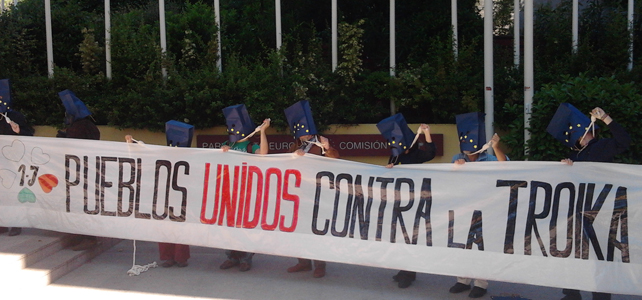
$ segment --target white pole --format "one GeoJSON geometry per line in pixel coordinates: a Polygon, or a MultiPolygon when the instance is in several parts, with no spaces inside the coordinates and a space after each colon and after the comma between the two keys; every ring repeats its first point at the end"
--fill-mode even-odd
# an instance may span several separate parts
{"type": "Polygon", "coordinates": [[[104,8],[105,10],[104,15],[105,13],[105,46],[106,68],[106,78],[111,81],[112,78],[111,54],[111,37],[110,33],[111,29],[110,12],[110,0],[105,0],[104,8]]]}
{"type": "Polygon", "coordinates": [[[629,0],[628,3],[628,28],[630,41],[629,42],[629,55],[630,55],[627,69],[631,72],[633,65],[633,46],[634,30],[633,26],[634,18],[634,0],[629,0]]]}
{"type": "Polygon", "coordinates": [[[572,5],[572,49],[573,53],[577,53],[578,47],[578,14],[579,16],[578,7],[578,0],[573,0],[572,5]]]}
{"type": "MultiPolygon", "coordinates": [[[[164,0],[159,0],[159,6],[160,38],[162,58],[164,61],[166,54],[167,48],[166,35],[165,12],[165,4],[164,0]]],[[[167,71],[165,67],[163,65],[162,69],[162,73],[163,79],[167,79],[167,71]]]]}
{"type": "Polygon", "coordinates": [[[221,31],[220,10],[220,0],[215,0],[214,2],[215,16],[215,20],[217,28],[218,53],[217,66],[219,70],[219,72],[222,72],[222,56],[221,35],[221,31]]]}
{"type": "MultiPolygon", "coordinates": [[[[396,49],[395,39],[396,41],[395,34],[396,31],[395,26],[395,0],[390,0],[390,14],[389,18],[390,26],[390,40],[389,44],[390,50],[390,65],[389,63],[390,71],[390,76],[395,78],[396,60],[396,54],[395,47],[396,49]]],[[[394,99],[390,98],[390,109],[391,115],[394,115],[396,110],[395,106],[394,99]]]]}
{"type": "Polygon", "coordinates": [[[275,0],[275,5],[276,19],[275,17],[276,23],[276,46],[277,50],[280,50],[282,46],[282,34],[281,13],[281,4],[280,0],[275,0]]]}
{"type": "Polygon", "coordinates": [[[53,48],[52,42],[52,38],[51,9],[50,0],[45,0],[45,13],[46,31],[47,53],[48,72],[49,78],[53,78],[54,74],[53,48]]]}
{"type": "Polygon", "coordinates": [[[453,41],[452,39],[453,47],[453,54],[456,61],[458,57],[458,21],[457,14],[458,10],[457,5],[457,0],[451,0],[451,21],[453,33],[453,41]]]}
{"type": "Polygon", "coordinates": [[[494,132],[493,124],[494,122],[494,86],[493,73],[494,73],[493,64],[493,0],[485,0],[484,3],[484,83],[485,87],[484,91],[485,107],[485,121],[486,135],[488,139],[493,136],[494,132]]]}
{"type": "Polygon", "coordinates": [[[338,32],[337,25],[338,27],[337,12],[337,0],[332,0],[331,3],[332,17],[331,15],[332,21],[331,19],[332,25],[332,71],[334,72],[336,69],[338,65],[338,32]]]}
{"type": "Polygon", "coordinates": [[[530,121],[532,105],[532,100],[534,92],[534,70],[533,57],[534,59],[533,50],[533,0],[525,0],[524,13],[524,126],[525,124],[524,137],[525,154],[527,157],[529,153],[527,148],[527,144],[530,139],[530,121]]]}
{"type": "Polygon", "coordinates": [[[520,18],[521,0],[514,0],[514,56],[514,63],[515,67],[519,67],[520,61],[520,44],[521,40],[520,25],[520,18]]]}

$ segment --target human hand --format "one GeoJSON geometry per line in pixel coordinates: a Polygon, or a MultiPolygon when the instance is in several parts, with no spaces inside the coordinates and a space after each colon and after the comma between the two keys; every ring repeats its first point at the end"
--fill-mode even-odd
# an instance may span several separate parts
{"type": "Polygon", "coordinates": [[[385,166],[385,167],[389,169],[393,168],[394,164],[390,163],[389,164],[385,166]]]}
{"type": "Polygon", "coordinates": [[[294,153],[299,156],[304,156],[305,154],[305,152],[303,150],[299,149],[297,149],[294,153]]]}
{"type": "Polygon", "coordinates": [[[454,163],[457,165],[462,165],[466,163],[467,162],[463,159],[457,159],[454,163]]]}
{"type": "Polygon", "coordinates": [[[271,120],[270,118],[266,118],[263,122],[261,126],[261,131],[264,131],[270,126],[271,120]]]}
{"type": "Polygon", "coordinates": [[[21,133],[20,132],[20,126],[16,123],[12,121],[10,121],[10,124],[13,131],[17,134],[21,133]]]}
{"type": "Polygon", "coordinates": [[[231,147],[227,145],[222,145],[220,149],[224,152],[228,152],[231,148],[231,147]]]}
{"type": "Polygon", "coordinates": [[[430,133],[430,126],[427,124],[422,124],[421,123],[420,128],[422,132],[423,130],[424,134],[429,135],[430,133]]]}
{"type": "Polygon", "coordinates": [[[326,137],[320,136],[319,137],[319,141],[322,145],[324,150],[325,149],[329,149],[330,145],[329,146],[329,141],[326,137]]]}
{"type": "Polygon", "coordinates": [[[612,118],[601,108],[599,107],[595,107],[590,113],[591,117],[593,118],[602,120],[604,123],[608,125],[609,124],[612,122],[612,118]]]}
{"type": "Polygon", "coordinates": [[[130,135],[126,135],[125,138],[126,142],[129,143],[133,143],[133,137],[130,135]]]}
{"type": "Polygon", "coordinates": [[[571,159],[567,158],[566,159],[562,159],[561,162],[565,164],[573,166],[571,165],[573,165],[573,161],[571,159]]]}

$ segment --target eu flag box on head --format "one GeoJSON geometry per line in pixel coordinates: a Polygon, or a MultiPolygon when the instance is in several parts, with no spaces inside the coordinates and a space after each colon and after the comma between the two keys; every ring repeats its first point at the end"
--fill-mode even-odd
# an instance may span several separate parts
{"type": "Polygon", "coordinates": [[[192,139],[194,131],[194,126],[179,121],[171,120],[166,123],[165,128],[167,145],[174,147],[191,147],[192,139]]]}

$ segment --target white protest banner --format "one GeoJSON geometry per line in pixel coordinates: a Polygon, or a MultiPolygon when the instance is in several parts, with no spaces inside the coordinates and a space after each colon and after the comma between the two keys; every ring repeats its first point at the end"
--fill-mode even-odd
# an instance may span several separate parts
{"type": "Polygon", "coordinates": [[[393,168],[309,155],[280,154],[264,156],[210,149],[195,149],[101,141],[31,137],[0,136],[0,225],[30,227],[82,234],[203,246],[448,275],[616,293],[642,295],[642,166],[596,163],[576,163],[571,167],[558,162],[488,162],[459,165],[447,164],[401,165],[393,168]]]}

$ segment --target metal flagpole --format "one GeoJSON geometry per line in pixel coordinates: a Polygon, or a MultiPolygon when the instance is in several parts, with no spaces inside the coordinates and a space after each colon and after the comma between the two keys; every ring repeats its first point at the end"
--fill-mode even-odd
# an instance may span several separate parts
{"type": "Polygon", "coordinates": [[[275,18],[276,24],[276,46],[277,50],[280,50],[282,46],[282,34],[281,13],[281,4],[280,0],[275,0],[275,10],[276,14],[275,18]]]}
{"type": "MultiPolygon", "coordinates": [[[[166,35],[165,12],[165,4],[164,0],[159,0],[159,6],[160,38],[162,58],[164,61],[166,54],[167,48],[166,35]]],[[[167,71],[164,65],[162,68],[162,73],[163,79],[167,79],[167,71]]]]}
{"type": "Polygon", "coordinates": [[[215,0],[214,3],[215,16],[215,20],[217,28],[217,35],[218,53],[217,66],[219,70],[219,72],[222,72],[222,56],[221,35],[221,31],[220,10],[220,0],[215,0]]]}
{"type": "Polygon", "coordinates": [[[47,53],[48,72],[49,78],[53,78],[54,74],[53,48],[52,41],[51,9],[50,0],[45,0],[45,11],[46,31],[47,53]]]}
{"type": "Polygon", "coordinates": [[[109,80],[113,79],[112,78],[111,53],[111,36],[110,31],[111,31],[110,8],[110,0],[105,0],[104,8],[105,12],[104,11],[105,17],[105,47],[106,69],[106,78],[109,80]]]}
{"type": "Polygon", "coordinates": [[[578,14],[579,16],[578,7],[578,0],[573,0],[572,5],[572,49],[573,53],[577,53],[578,47],[578,14]]]}
{"type": "Polygon", "coordinates": [[[485,0],[484,3],[484,83],[485,87],[484,91],[485,107],[485,124],[486,136],[489,138],[493,136],[494,132],[493,126],[494,120],[494,86],[493,73],[494,73],[493,64],[493,0],[485,0]]]}
{"type": "Polygon", "coordinates": [[[529,155],[527,145],[531,135],[530,132],[530,121],[532,105],[532,100],[534,92],[534,71],[533,56],[534,58],[533,49],[533,0],[525,0],[524,13],[524,148],[526,157],[529,155]]]}
{"type": "MultiPolygon", "coordinates": [[[[390,32],[390,64],[389,63],[390,71],[390,76],[395,78],[396,60],[396,54],[395,50],[396,46],[395,41],[396,40],[395,33],[396,32],[395,25],[395,0],[390,0],[390,32]]],[[[391,115],[394,115],[396,110],[395,106],[394,99],[390,98],[390,111],[391,115]]]]}
{"type": "Polygon", "coordinates": [[[338,44],[337,13],[337,0],[331,0],[332,20],[331,19],[332,25],[332,71],[334,72],[336,69],[338,65],[338,44]]]}
{"type": "Polygon", "coordinates": [[[628,28],[630,41],[629,42],[629,55],[630,55],[627,69],[631,72],[633,65],[633,46],[634,30],[633,26],[634,18],[634,0],[629,0],[628,3],[628,28]]]}
{"type": "Polygon", "coordinates": [[[458,19],[457,14],[458,10],[457,5],[457,0],[451,0],[451,21],[453,33],[453,41],[452,39],[453,47],[453,54],[456,61],[458,58],[458,19]]]}
{"type": "Polygon", "coordinates": [[[514,0],[514,63],[515,67],[519,67],[520,63],[520,43],[521,39],[520,28],[520,16],[521,0],[514,0]]]}

